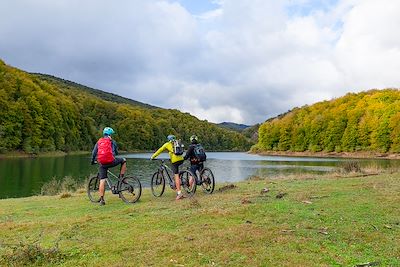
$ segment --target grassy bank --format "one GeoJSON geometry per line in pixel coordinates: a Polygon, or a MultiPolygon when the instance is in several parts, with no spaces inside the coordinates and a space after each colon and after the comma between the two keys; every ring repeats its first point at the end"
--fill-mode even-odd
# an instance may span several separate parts
{"type": "Polygon", "coordinates": [[[325,151],[317,152],[305,151],[301,152],[289,151],[264,151],[256,149],[251,149],[250,153],[267,156],[282,156],[305,157],[313,157],[336,158],[348,158],[371,159],[400,159],[400,153],[382,153],[370,151],[345,152],[323,152],[325,151]]]}
{"type": "Polygon", "coordinates": [[[172,191],[160,198],[154,198],[146,188],[140,202],[133,205],[126,205],[114,195],[106,194],[107,205],[103,207],[89,203],[85,193],[77,193],[65,198],[58,196],[0,200],[0,265],[24,264],[74,266],[333,266],[354,266],[367,263],[382,266],[400,266],[400,174],[384,174],[373,176],[347,178],[327,177],[275,180],[256,180],[237,183],[234,188],[222,189],[224,185],[218,185],[215,194],[208,196],[199,191],[194,198],[175,202],[172,191]],[[260,193],[266,186],[270,192],[260,193]]]}

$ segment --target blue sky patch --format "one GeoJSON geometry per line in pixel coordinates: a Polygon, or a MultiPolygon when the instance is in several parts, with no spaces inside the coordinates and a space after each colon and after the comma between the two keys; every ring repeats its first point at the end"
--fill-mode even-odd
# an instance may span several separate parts
{"type": "Polygon", "coordinates": [[[339,0],[308,0],[302,2],[304,3],[290,4],[287,7],[287,11],[289,16],[306,16],[310,15],[313,11],[320,10],[326,11],[337,5],[338,1],[339,0]]]}
{"type": "Polygon", "coordinates": [[[210,0],[179,0],[170,2],[178,2],[192,14],[197,15],[213,10],[219,7],[220,6],[214,2],[216,1],[210,0]]]}

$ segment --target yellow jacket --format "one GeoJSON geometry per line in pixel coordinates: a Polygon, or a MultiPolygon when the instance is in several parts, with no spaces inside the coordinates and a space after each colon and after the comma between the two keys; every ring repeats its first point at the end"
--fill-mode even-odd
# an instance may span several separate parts
{"type": "Polygon", "coordinates": [[[175,155],[173,151],[173,143],[171,142],[167,142],[154,153],[151,157],[151,159],[153,159],[160,155],[164,150],[168,150],[169,156],[172,164],[179,161],[183,161],[184,160],[183,156],[179,155],[175,155]]]}

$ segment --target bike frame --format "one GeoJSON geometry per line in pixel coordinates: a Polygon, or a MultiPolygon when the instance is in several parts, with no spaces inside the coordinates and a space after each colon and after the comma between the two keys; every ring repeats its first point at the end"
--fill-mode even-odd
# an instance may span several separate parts
{"type": "Polygon", "coordinates": [[[120,178],[109,170],[107,170],[108,175],[109,174],[118,180],[119,181],[115,184],[113,184],[109,177],[105,178],[107,184],[110,190],[111,188],[111,191],[113,187],[117,187],[118,183],[118,182],[122,182],[120,178]]]}
{"type": "Polygon", "coordinates": [[[166,165],[164,160],[161,160],[161,164],[159,168],[159,172],[161,172],[161,174],[165,177],[163,174],[164,171],[166,173],[168,178],[168,182],[170,186],[171,187],[175,187],[175,182],[172,178],[170,174],[171,172],[172,174],[172,169],[167,165],[166,165]]]}

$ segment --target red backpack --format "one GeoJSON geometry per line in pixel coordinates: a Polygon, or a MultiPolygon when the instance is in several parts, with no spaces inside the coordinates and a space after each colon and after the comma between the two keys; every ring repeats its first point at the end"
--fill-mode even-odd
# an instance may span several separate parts
{"type": "Polygon", "coordinates": [[[97,143],[98,146],[97,159],[98,162],[103,165],[112,163],[113,162],[115,158],[113,154],[112,147],[112,142],[110,138],[108,137],[102,137],[104,138],[100,138],[97,143]]]}

